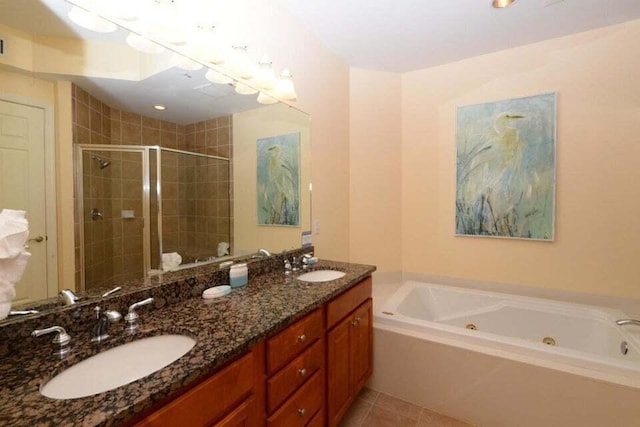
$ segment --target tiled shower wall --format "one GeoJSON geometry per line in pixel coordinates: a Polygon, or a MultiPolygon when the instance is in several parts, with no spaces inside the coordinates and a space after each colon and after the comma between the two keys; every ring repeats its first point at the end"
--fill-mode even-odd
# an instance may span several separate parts
{"type": "MultiPolygon", "coordinates": [[[[142,173],[140,155],[136,153],[101,152],[97,154],[112,162],[107,168],[99,169],[97,161],[87,160],[91,166],[83,176],[92,194],[85,207],[85,240],[86,288],[99,287],[136,278],[142,277],[142,203],[141,180],[142,173]],[[98,208],[104,217],[92,222],[90,212],[93,207],[98,208]],[[133,210],[135,219],[121,219],[121,210],[133,210]]],[[[198,257],[215,255],[218,242],[231,240],[231,204],[226,196],[231,185],[230,163],[163,151],[162,157],[163,215],[164,252],[177,252],[198,257]],[[182,169],[181,160],[186,167],[182,169]]],[[[147,117],[110,107],[77,86],[73,84],[73,142],[85,144],[140,145],[159,145],[163,147],[227,157],[232,156],[231,131],[231,117],[223,117],[187,125],[181,125],[147,117]]],[[[80,284],[80,254],[79,221],[76,217],[76,284],[80,284]]],[[[153,215],[157,208],[157,202],[151,197],[151,231],[155,234],[157,217],[153,215]]],[[[157,268],[158,247],[152,244],[152,268],[157,268]]]]}

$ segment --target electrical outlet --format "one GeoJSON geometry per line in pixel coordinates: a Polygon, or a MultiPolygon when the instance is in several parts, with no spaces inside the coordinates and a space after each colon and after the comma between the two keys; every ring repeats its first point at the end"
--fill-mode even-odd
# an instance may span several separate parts
{"type": "Polygon", "coordinates": [[[320,221],[319,219],[315,219],[313,222],[313,228],[314,234],[320,234],[320,221]]]}

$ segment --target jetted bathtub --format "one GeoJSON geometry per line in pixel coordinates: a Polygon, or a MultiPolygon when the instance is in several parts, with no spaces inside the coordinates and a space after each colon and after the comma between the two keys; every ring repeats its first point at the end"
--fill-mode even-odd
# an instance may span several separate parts
{"type": "Polygon", "coordinates": [[[374,313],[374,373],[370,387],[466,421],[484,426],[593,425],[640,426],[640,327],[616,325],[615,320],[629,317],[619,310],[466,288],[407,281],[374,313]]]}

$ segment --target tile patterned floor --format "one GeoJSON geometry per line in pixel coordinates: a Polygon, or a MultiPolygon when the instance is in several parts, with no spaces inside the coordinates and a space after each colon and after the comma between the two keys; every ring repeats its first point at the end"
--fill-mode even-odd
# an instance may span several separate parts
{"type": "Polygon", "coordinates": [[[454,419],[376,391],[365,388],[360,393],[345,415],[338,427],[470,427],[470,425],[454,419]]]}

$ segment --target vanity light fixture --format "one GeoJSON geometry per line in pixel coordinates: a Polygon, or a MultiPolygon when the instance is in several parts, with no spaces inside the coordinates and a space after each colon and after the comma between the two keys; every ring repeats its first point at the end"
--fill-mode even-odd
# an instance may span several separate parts
{"type": "Polygon", "coordinates": [[[263,92],[260,92],[257,98],[257,102],[266,105],[275,104],[279,101],[278,100],[268,95],[263,92]]]}
{"type": "Polygon", "coordinates": [[[165,48],[147,38],[134,33],[130,33],[126,38],[126,42],[128,45],[141,52],[149,54],[159,54],[164,52],[165,48]]]}
{"type": "Polygon", "coordinates": [[[172,63],[176,66],[184,70],[191,71],[196,71],[202,69],[203,65],[198,62],[191,59],[185,56],[178,54],[174,54],[172,57],[172,63]]]}
{"type": "Polygon", "coordinates": [[[225,55],[225,49],[215,33],[215,25],[208,23],[197,25],[193,31],[189,34],[187,42],[185,46],[184,51],[187,56],[191,56],[216,65],[224,63],[225,55]]]}
{"type": "Polygon", "coordinates": [[[292,76],[289,70],[285,68],[282,72],[280,78],[277,83],[275,90],[275,92],[278,96],[287,101],[294,101],[297,99],[297,95],[295,91],[294,86],[292,79],[292,76]]]}
{"type": "Polygon", "coordinates": [[[259,62],[257,72],[255,77],[253,81],[257,87],[268,90],[273,89],[276,83],[276,79],[275,75],[270,58],[266,55],[264,55],[259,62]]]}
{"type": "Polygon", "coordinates": [[[101,33],[107,33],[116,31],[117,27],[114,23],[100,17],[96,14],[73,5],[67,16],[76,24],[86,29],[101,33]]]}
{"type": "Polygon", "coordinates": [[[265,55],[257,62],[250,58],[245,44],[229,45],[223,36],[214,32],[215,27],[212,22],[193,15],[189,1],[179,0],[64,0],[72,6],[72,12],[92,19],[108,26],[90,25],[83,21],[73,20],[79,25],[97,31],[114,31],[119,26],[131,32],[126,38],[127,44],[139,51],[148,54],[159,54],[167,49],[184,56],[189,59],[181,60],[173,59],[175,66],[192,71],[207,65],[211,66],[204,77],[211,82],[218,84],[231,84],[238,82],[234,87],[238,93],[254,94],[261,90],[260,102],[267,104],[281,101],[294,102],[297,97],[290,72],[285,69],[279,79],[275,77],[271,60],[265,55]]]}
{"type": "Polygon", "coordinates": [[[233,45],[231,55],[226,67],[235,76],[237,76],[243,79],[250,79],[254,77],[254,67],[247,53],[247,45],[233,45]]]}
{"type": "Polygon", "coordinates": [[[234,85],[236,94],[237,93],[243,95],[252,95],[258,93],[258,90],[255,89],[245,84],[239,82],[235,82],[234,85]]]}
{"type": "Polygon", "coordinates": [[[493,0],[492,6],[495,8],[505,8],[511,5],[515,0],[493,0]]]}
{"type": "Polygon", "coordinates": [[[164,111],[168,108],[164,105],[160,104],[156,104],[152,107],[156,110],[160,111],[164,111]]]}
{"type": "Polygon", "coordinates": [[[205,73],[205,78],[209,81],[216,84],[231,84],[233,83],[233,79],[219,72],[212,69],[210,69],[205,73]]]}

